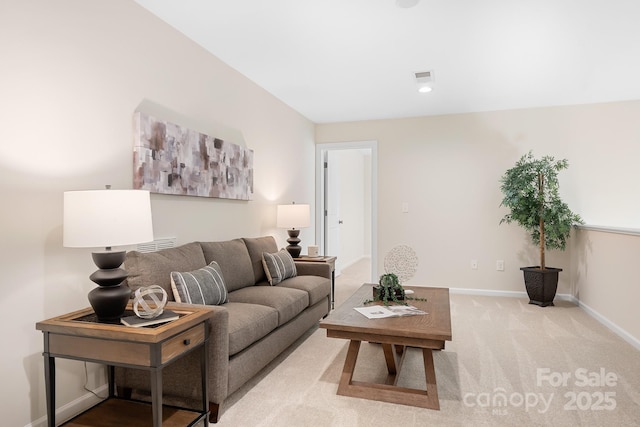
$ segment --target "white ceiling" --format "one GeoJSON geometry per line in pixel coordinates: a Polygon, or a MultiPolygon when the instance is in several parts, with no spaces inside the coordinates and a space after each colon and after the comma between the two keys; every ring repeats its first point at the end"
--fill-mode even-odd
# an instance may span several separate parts
{"type": "Polygon", "coordinates": [[[640,0],[421,0],[414,8],[400,8],[391,0],[134,0],[141,5],[308,118],[318,123],[419,116],[640,99],[640,0]],[[418,94],[413,72],[434,70],[433,92],[418,94]]]}

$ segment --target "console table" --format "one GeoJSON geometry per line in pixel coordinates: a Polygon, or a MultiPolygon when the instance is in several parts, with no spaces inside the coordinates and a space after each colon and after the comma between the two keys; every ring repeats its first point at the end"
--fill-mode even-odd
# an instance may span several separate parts
{"type": "MultiPolygon", "coordinates": [[[[44,336],[44,360],[48,427],[55,427],[55,357],[107,364],[108,368],[108,399],[98,404],[64,424],[69,427],[103,425],[133,426],[148,425],[151,417],[154,427],[169,426],[193,426],[201,421],[207,426],[208,403],[207,384],[208,332],[207,321],[212,313],[205,308],[185,308],[169,303],[167,307],[180,315],[179,319],[163,324],[137,328],[125,326],[115,322],[105,323],[98,321],[92,309],[88,308],[36,323],[36,329],[42,331],[44,336]],[[163,414],[162,395],[162,368],[195,349],[201,349],[202,406],[200,410],[170,407],[166,407],[163,414]],[[151,378],[151,405],[138,401],[123,399],[115,396],[114,366],[118,366],[148,370],[151,378]]],[[[132,309],[129,304],[126,314],[132,309]]]]}

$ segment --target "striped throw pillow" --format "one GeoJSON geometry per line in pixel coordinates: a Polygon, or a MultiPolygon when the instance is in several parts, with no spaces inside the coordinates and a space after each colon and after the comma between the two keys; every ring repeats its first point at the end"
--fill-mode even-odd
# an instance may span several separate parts
{"type": "Polygon", "coordinates": [[[178,302],[207,305],[220,305],[227,302],[227,292],[221,270],[217,262],[213,261],[206,267],[190,272],[171,272],[171,283],[174,299],[178,302]]]}
{"type": "Polygon", "coordinates": [[[274,286],[286,279],[297,275],[296,267],[292,257],[287,250],[282,249],[276,253],[270,254],[272,253],[263,252],[262,261],[265,272],[268,280],[271,285],[274,286]]]}

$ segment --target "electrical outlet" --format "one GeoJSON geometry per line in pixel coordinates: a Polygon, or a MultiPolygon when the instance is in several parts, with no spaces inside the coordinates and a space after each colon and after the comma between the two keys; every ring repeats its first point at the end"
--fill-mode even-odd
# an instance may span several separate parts
{"type": "Polygon", "coordinates": [[[478,269],[478,261],[476,260],[471,260],[471,269],[476,270],[478,269]]]}
{"type": "Polygon", "coordinates": [[[505,267],[504,266],[504,260],[497,260],[496,263],[496,270],[499,271],[504,271],[505,267]]]}

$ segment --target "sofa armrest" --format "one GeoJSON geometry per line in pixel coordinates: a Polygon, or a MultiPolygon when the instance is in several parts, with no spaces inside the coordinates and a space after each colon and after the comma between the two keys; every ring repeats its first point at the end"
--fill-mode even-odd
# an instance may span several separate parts
{"type": "Polygon", "coordinates": [[[295,261],[297,275],[311,275],[324,277],[331,280],[331,267],[329,264],[320,262],[315,262],[295,261]]]}
{"type": "MultiPolygon", "coordinates": [[[[222,403],[227,396],[228,388],[228,381],[229,347],[228,332],[229,314],[226,308],[222,306],[204,306],[213,313],[206,323],[209,329],[208,356],[208,379],[207,377],[209,401],[215,403],[222,403]]],[[[168,365],[163,371],[163,387],[165,396],[170,396],[191,399],[200,399],[200,372],[199,352],[191,352],[168,365]]],[[[145,392],[150,390],[150,380],[148,371],[138,369],[115,367],[116,384],[120,388],[137,390],[145,392]]],[[[171,302],[165,307],[177,310],[192,307],[202,309],[203,305],[197,305],[171,302]]]]}
{"type": "MultiPolygon", "coordinates": [[[[224,306],[217,306],[207,305],[206,308],[210,310],[213,314],[208,321],[209,332],[208,355],[208,386],[209,402],[222,403],[227,396],[228,382],[229,340],[229,333],[228,329],[229,319],[229,314],[227,310],[224,306]]],[[[168,303],[167,307],[185,308],[194,307],[201,309],[204,306],[184,303],[168,303]]],[[[199,376],[199,368],[197,373],[199,376]]]]}

